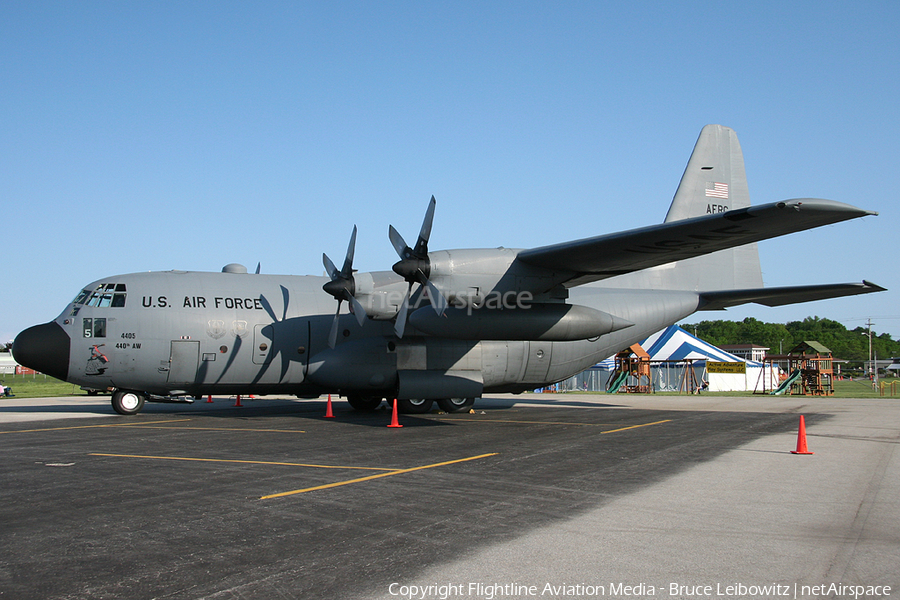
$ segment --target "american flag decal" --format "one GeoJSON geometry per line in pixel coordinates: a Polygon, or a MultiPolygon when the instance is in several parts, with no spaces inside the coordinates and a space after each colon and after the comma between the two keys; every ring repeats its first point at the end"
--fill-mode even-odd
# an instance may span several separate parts
{"type": "Polygon", "coordinates": [[[724,199],[728,199],[728,183],[708,182],[706,186],[705,196],[724,199]]]}

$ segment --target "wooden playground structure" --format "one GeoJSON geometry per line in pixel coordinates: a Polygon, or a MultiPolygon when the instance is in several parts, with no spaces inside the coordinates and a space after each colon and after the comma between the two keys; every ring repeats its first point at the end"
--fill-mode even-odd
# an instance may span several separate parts
{"type": "Polygon", "coordinates": [[[834,394],[833,380],[834,376],[832,351],[819,343],[814,341],[805,341],[799,344],[788,353],[783,355],[767,355],[765,363],[780,366],[787,376],[775,390],[767,391],[764,386],[762,392],[777,395],[785,394],[794,395],[830,396],[834,394]]]}
{"type": "Polygon", "coordinates": [[[607,393],[652,393],[652,383],[650,365],[650,356],[639,344],[635,344],[627,349],[616,354],[615,359],[616,368],[613,377],[610,378],[607,393]]]}

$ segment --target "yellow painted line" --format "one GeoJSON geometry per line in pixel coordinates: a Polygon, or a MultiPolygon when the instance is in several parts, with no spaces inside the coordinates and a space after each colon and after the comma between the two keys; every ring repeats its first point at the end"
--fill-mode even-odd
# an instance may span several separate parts
{"type": "Polygon", "coordinates": [[[0,434],[11,433],[41,432],[52,431],[98,428],[123,427],[136,427],[157,424],[165,424],[189,421],[192,419],[180,419],[176,420],[172,420],[152,422],[134,423],[114,423],[97,425],[74,426],[50,428],[0,431],[0,434]]]}
{"type": "Polygon", "coordinates": [[[175,427],[167,427],[171,424],[191,421],[193,419],[178,419],[175,420],[122,423],[113,423],[96,425],[73,426],[50,428],[15,430],[0,431],[0,434],[11,433],[39,432],[97,428],[124,427],[137,428],[158,429],[228,431],[259,432],[292,433],[306,433],[305,430],[256,429],[252,428],[232,428],[224,427],[220,428],[183,426],[175,427]]]}
{"type": "Polygon", "coordinates": [[[283,466],[290,466],[329,469],[356,470],[364,470],[383,471],[391,474],[396,471],[395,469],[368,467],[360,467],[333,465],[328,465],[282,462],[245,460],[184,457],[158,456],[99,453],[90,453],[89,456],[162,460],[204,462],[225,463],[248,464],[283,466]]]}
{"type": "Polygon", "coordinates": [[[282,497],[314,491],[333,488],[346,485],[368,481],[380,478],[443,466],[476,460],[497,455],[497,453],[490,453],[476,456],[416,467],[405,469],[395,470],[390,472],[349,480],[302,489],[285,492],[264,496],[259,499],[263,500],[282,497]]]}
{"type": "Polygon", "coordinates": [[[559,425],[596,426],[607,426],[612,424],[601,424],[577,422],[557,422],[541,421],[519,420],[497,419],[447,418],[437,418],[433,420],[444,421],[462,421],[482,423],[503,423],[526,424],[559,425]]]}
{"type": "Polygon", "coordinates": [[[643,424],[630,426],[612,430],[606,431],[601,432],[601,434],[605,434],[623,431],[633,429],[666,423],[673,420],[669,419],[650,423],[643,424]]]}
{"type": "MultiPolygon", "coordinates": [[[[434,420],[453,421],[464,421],[484,423],[503,423],[526,424],[556,425],[598,427],[611,426],[614,424],[606,423],[563,422],[534,421],[522,420],[484,419],[456,418],[443,418],[434,420]]],[[[609,433],[621,431],[669,422],[672,420],[664,420],[651,423],[643,424],[620,428],[602,432],[600,433],[609,433]]]]}

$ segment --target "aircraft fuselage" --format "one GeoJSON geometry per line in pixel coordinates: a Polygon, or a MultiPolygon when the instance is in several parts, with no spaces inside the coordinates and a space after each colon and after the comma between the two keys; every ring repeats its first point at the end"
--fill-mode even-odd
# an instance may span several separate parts
{"type": "MultiPolygon", "coordinates": [[[[321,291],[327,277],[169,271],[115,276],[89,284],[55,321],[40,328],[58,327],[65,337],[53,332],[57,347],[67,343],[68,348],[44,353],[43,371],[90,389],[131,390],[158,397],[216,394],[288,394],[313,398],[325,393],[370,397],[449,397],[486,392],[514,392],[537,388],[571,376],[697,309],[697,293],[585,288],[573,290],[579,309],[597,309],[640,324],[602,335],[573,341],[480,339],[453,339],[424,335],[411,326],[400,340],[387,317],[406,292],[406,283],[391,272],[371,274],[386,307],[384,319],[366,319],[361,327],[345,308],[339,319],[339,337],[334,349],[327,344],[336,302],[321,291]]],[[[19,354],[28,352],[28,329],[17,340],[19,354]]],[[[433,314],[426,300],[421,311],[433,314]]],[[[571,304],[556,302],[555,307],[571,308],[571,304]]],[[[484,331],[490,336],[490,317],[484,331]]],[[[414,306],[423,300],[414,295],[414,306]]]]}

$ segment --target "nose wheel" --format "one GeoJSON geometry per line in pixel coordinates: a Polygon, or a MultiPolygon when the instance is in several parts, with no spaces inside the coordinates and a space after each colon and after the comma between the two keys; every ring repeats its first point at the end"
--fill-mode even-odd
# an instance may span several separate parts
{"type": "Polygon", "coordinates": [[[112,407],[118,414],[125,415],[134,415],[141,411],[145,403],[145,397],[142,393],[120,390],[118,390],[112,394],[112,407]]]}

